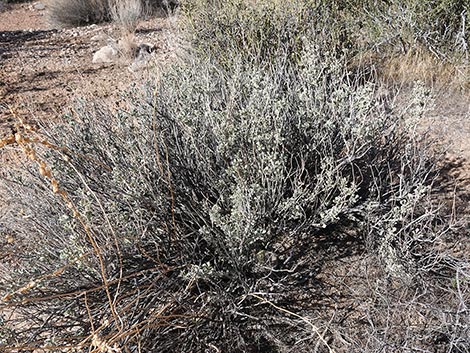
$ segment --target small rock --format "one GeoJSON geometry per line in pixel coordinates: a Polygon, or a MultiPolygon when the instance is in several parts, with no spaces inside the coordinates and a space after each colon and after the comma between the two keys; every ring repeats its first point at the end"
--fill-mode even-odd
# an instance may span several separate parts
{"type": "Polygon", "coordinates": [[[33,4],[33,8],[36,10],[45,10],[45,5],[42,3],[40,2],[35,3],[33,4]]]}
{"type": "Polygon", "coordinates": [[[95,53],[94,53],[92,62],[95,63],[111,63],[115,61],[117,59],[118,55],[118,51],[114,48],[110,46],[104,46],[95,53]]]}

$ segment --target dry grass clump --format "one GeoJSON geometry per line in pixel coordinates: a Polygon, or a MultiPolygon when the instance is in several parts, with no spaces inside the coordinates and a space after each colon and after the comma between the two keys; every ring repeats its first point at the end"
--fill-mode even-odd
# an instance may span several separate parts
{"type": "Polygon", "coordinates": [[[415,81],[421,81],[432,87],[441,87],[446,85],[457,88],[464,89],[470,88],[470,65],[458,65],[438,59],[427,51],[415,52],[383,59],[380,65],[380,71],[383,78],[388,81],[396,84],[403,83],[407,83],[415,81]]]}
{"type": "Polygon", "coordinates": [[[110,0],[110,11],[112,20],[121,28],[128,33],[133,33],[136,29],[139,21],[144,15],[144,8],[141,0],[110,0]]]}

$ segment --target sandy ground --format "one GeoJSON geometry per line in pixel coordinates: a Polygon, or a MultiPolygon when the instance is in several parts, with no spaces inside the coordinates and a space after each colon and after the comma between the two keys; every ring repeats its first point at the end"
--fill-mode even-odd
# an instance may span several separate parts
{"type": "MultiPolygon", "coordinates": [[[[134,63],[132,58],[124,56],[112,64],[92,64],[93,53],[105,45],[117,42],[121,36],[120,30],[109,24],[66,29],[53,28],[48,22],[44,10],[36,10],[31,3],[8,5],[0,15],[0,137],[9,133],[9,127],[16,121],[15,114],[29,121],[40,119],[50,119],[63,113],[77,97],[91,97],[95,99],[118,100],[120,93],[128,88],[131,83],[140,81],[147,73],[145,67],[132,71],[128,68],[134,63]]],[[[149,61],[156,64],[167,62],[175,55],[175,37],[171,18],[154,18],[140,24],[134,39],[136,44],[145,43],[153,45],[156,49],[149,61]]]]}

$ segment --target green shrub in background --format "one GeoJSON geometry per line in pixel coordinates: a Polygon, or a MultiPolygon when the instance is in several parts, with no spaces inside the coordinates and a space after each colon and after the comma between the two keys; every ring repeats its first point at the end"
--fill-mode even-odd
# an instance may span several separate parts
{"type": "Polygon", "coordinates": [[[189,29],[192,44],[206,55],[211,55],[219,60],[230,59],[231,53],[245,53],[247,60],[258,60],[267,56],[275,57],[283,52],[283,48],[291,48],[285,52],[295,55],[304,35],[315,36],[322,44],[340,55],[347,53],[349,60],[357,59],[372,52],[378,53],[379,59],[395,55],[399,52],[408,53],[426,49],[441,60],[454,61],[462,64],[462,59],[468,61],[469,25],[470,8],[466,2],[458,0],[409,1],[329,1],[317,0],[295,1],[273,1],[265,0],[253,2],[241,0],[218,1],[214,0],[183,1],[182,8],[188,20],[185,27],[189,29]]]}
{"type": "Polygon", "coordinates": [[[360,30],[356,33],[360,33],[366,37],[367,46],[376,50],[381,50],[391,47],[405,52],[414,51],[425,48],[441,59],[451,60],[464,58],[468,60],[470,34],[470,25],[468,20],[470,15],[470,6],[468,2],[456,0],[444,0],[422,1],[410,0],[406,1],[375,2],[357,7],[355,13],[361,13],[359,20],[360,30]]]}
{"type": "MultiPolygon", "coordinates": [[[[208,55],[215,55],[222,59],[230,55],[232,51],[243,52],[254,61],[268,55],[275,56],[280,46],[290,47],[286,55],[296,55],[302,37],[307,30],[323,40],[323,45],[334,48],[337,53],[341,54],[346,50],[351,57],[360,56],[371,51],[378,52],[384,56],[399,51],[410,52],[424,48],[440,59],[451,60],[468,60],[469,26],[470,7],[466,2],[458,0],[437,0],[429,1],[407,0],[396,0],[381,2],[364,0],[356,1],[328,1],[324,0],[286,1],[263,0],[259,1],[235,0],[224,1],[216,0],[181,1],[187,21],[185,26],[189,31],[192,44],[208,55]]],[[[49,5],[49,16],[52,23],[61,26],[73,26],[110,21],[110,4],[109,0],[52,0],[49,5]]],[[[180,1],[162,0],[142,0],[143,17],[159,8],[173,10],[179,5],[180,1]]]]}
{"type": "Polygon", "coordinates": [[[342,47],[348,44],[344,27],[345,24],[338,20],[335,3],[326,1],[276,1],[264,0],[253,2],[241,0],[219,1],[215,0],[198,0],[182,2],[182,9],[186,20],[183,25],[193,46],[203,55],[221,62],[229,63],[236,57],[242,56],[244,60],[257,63],[278,59],[282,57],[290,62],[299,61],[303,43],[305,37],[314,37],[317,43],[323,45],[329,52],[337,51],[341,54],[342,47]]]}

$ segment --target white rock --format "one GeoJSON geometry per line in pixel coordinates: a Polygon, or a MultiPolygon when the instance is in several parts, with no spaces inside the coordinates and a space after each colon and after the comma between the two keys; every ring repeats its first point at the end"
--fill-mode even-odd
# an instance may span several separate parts
{"type": "Polygon", "coordinates": [[[37,10],[45,10],[45,5],[43,3],[39,2],[33,4],[33,8],[37,10]]]}
{"type": "Polygon", "coordinates": [[[110,46],[105,46],[101,48],[101,49],[94,53],[92,62],[95,63],[111,63],[115,61],[117,59],[118,55],[118,51],[114,48],[110,46]]]}

